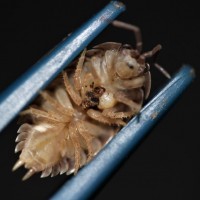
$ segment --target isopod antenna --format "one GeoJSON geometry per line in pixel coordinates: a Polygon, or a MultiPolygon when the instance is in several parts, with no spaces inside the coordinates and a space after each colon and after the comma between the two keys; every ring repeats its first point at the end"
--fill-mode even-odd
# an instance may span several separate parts
{"type": "Polygon", "coordinates": [[[2,93],[0,95],[0,111],[1,115],[0,126],[0,133],[6,125],[32,100],[34,99],[40,90],[41,90],[46,86],[84,49],[102,30],[122,12],[125,10],[125,6],[120,2],[116,1],[112,1],[93,17],[74,32],[68,37],[61,42],[51,51],[34,65],[24,74],[15,82],[2,93]]]}
{"type": "Polygon", "coordinates": [[[90,198],[94,194],[119,166],[132,151],[136,148],[141,141],[149,132],[149,131],[164,115],[175,102],[175,101],[191,83],[195,76],[194,71],[192,67],[188,65],[184,65],[172,78],[154,98],[142,109],[140,114],[132,119],[105,147],[98,154],[89,164],[85,166],[79,171],[77,175],[73,177],[64,184],[51,198],[51,200],[62,200],[66,199],[71,200],[84,200],[90,198]]]}

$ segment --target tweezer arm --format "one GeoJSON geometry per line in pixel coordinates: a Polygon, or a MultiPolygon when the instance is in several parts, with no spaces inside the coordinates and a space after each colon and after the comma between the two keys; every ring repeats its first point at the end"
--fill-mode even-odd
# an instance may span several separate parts
{"type": "Polygon", "coordinates": [[[92,40],[114,19],[123,11],[125,10],[125,6],[121,3],[116,1],[111,1],[108,5],[87,22],[59,44],[49,53],[38,62],[28,71],[22,76],[12,85],[5,91],[0,95],[0,111],[1,115],[0,126],[0,132],[37,94],[37,93],[46,86],[47,86],[49,82],[71,62],[92,40]]]}
{"type": "Polygon", "coordinates": [[[187,87],[190,84],[194,77],[194,73],[193,69],[189,66],[184,66],[154,98],[143,108],[140,114],[131,120],[127,126],[123,128],[89,164],[81,169],[78,174],[66,182],[50,200],[81,200],[88,199],[99,188],[126,157],[138,144],[144,137],[149,131],[152,126],[156,124],[159,119],[164,115],[169,108],[187,87]]]}

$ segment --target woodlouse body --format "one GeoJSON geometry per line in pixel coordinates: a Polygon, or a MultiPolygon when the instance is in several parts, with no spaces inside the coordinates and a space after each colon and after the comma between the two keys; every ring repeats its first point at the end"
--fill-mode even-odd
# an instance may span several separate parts
{"type": "Polygon", "coordinates": [[[137,114],[141,109],[144,99],[148,97],[151,84],[149,65],[145,62],[146,57],[150,57],[160,50],[161,46],[157,46],[151,51],[141,54],[141,43],[137,27],[117,21],[116,20],[114,25],[135,31],[137,41],[136,50],[129,45],[124,45],[119,43],[109,42],[103,43],[88,51],[84,50],[79,59],[74,62],[59,76],[44,90],[31,107],[21,113],[21,125],[18,131],[19,134],[16,139],[17,144],[14,152],[21,151],[20,158],[12,169],[14,170],[23,165],[29,170],[22,180],[24,180],[28,178],[36,172],[42,172],[41,177],[52,176],[64,173],[70,174],[75,173],[93,157],[119,130],[123,126],[127,123],[129,119],[137,114]]]}

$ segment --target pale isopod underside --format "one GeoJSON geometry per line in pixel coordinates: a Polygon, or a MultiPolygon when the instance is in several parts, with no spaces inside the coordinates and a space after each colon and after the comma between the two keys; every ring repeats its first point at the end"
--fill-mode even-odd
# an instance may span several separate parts
{"type": "Polygon", "coordinates": [[[41,177],[54,176],[65,173],[68,175],[72,173],[76,174],[79,168],[83,166],[92,159],[113,136],[134,116],[140,111],[144,100],[148,97],[151,85],[151,76],[149,70],[149,66],[146,62],[146,58],[151,57],[158,52],[162,46],[158,45],[151,51],[141,54],[141,45],[137,45],[138,49],[134,49],[129,45],[125,45],[113,42],[107,42],[98,45],[90,50],[84,50],[79,59],[75,61],[44,90],[31,106],[21,113],[20,121],[21,125],[18,131],[19,134],[16,139],[17,144],[15,150],[16,153],[21,152],[18,160],[14,166],[13,171],[23,165],[29,170],[23,178],[24,181],[37,172],[41,172],[41,177]]]}

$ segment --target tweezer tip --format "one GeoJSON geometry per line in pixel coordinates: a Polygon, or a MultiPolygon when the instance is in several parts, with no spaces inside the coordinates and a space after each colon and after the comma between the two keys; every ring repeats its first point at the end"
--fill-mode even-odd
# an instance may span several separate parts
{"type": "Polygon", "coordinates": [[[125,7],[125,4],[123,2],[117,1],[111,1],[111,2],[116,8],[120,8],[125,7]]]}

